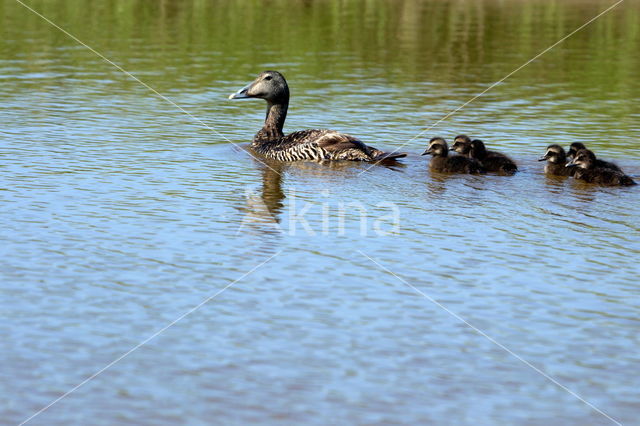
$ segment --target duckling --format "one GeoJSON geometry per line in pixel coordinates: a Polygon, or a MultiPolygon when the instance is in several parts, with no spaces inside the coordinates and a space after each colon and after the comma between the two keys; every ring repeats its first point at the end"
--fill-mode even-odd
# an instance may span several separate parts
{"type": "Polygon", "coordinates": [[[478,160],[487,171],[504,173],[505,174],[514,174],[517,170],[517,166],[514,161],[505,155],[498,152],[486,150],[484,143],[478,139],[471,141],[469,155],[470,157],[478,160]]]}
{"type": "MultiPolygon", "coordinates": [[[[575,157],[576,153],[581,150],[586,149],[585,145],[579,142],[573,142],[570,146],[567,157],[571,160],[575,157]]],[[[602,160],[596,158],[596,167],[601,168],[606,168],[621,172],[622,171],[616,164],[602,160]]]]}
{"type": "Polygon", "coordinates": [[[597,166],[597,162],[595,154],[591,151],[587,149],[582,149],[576,152],[574,159],[566,165],[569,167],[575,165],[577,168],[574,175],[575,178],[591,183],[615,186],[630,186],[636,184],[631,177],[627,176],[623,172],[597,166]]]}
{"type": "Polygon", "coordinates": [[[468,156],[471,148],[471,139],[466,135],[462,134],[455,137],[451,150],[455,151],[461,155],[468,156]]]}
{"type": "Polygon", "coordinates": [[[356,138],[336,131],[323,129],[313,129],[294,132],[286,135],[282,132],[287,113],[289,101],[289,87],[283,75],[276,71],[263,71],[253,82],[231,95],[228,99],[260,98],[267,100],[267,112],[263,128],[253,137],[252,146],[255,151],[269,158],[281,161],[290,161],[311,160],[315,161],[328,160],[346,160],[376,162],[404,157],[407,153],[387,153],[367,145],[356,138]]]}
{"type": "Polygon", "coordinates": [[[474,159],[460,155],[448,156],[449,150],[446,140],[439,137],[433,137],[430,141],[428,148],[422,155],[431,154],[433,157],[430,163],[430,169],[437,172],[450,173],[483,173],[484,169],[480,163],[474,159]]]}
{"type": "Polygon", "coordinates": [[[547,150],[544,156],[540,157],[538,161],[548,161],[544,168],[546,174],[561,176],[573,176],[576,170],[576,166],[566,167],[567,161],[566,154],[563,148],[557,144],[552,144],[547,147],[547,150]]]}

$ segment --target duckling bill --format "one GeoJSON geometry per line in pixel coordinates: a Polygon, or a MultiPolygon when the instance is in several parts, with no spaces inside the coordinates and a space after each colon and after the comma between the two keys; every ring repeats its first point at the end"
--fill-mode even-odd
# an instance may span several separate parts
{"type": "Polygon", "coordinates": [[[448,173],[471,173],[469,174],[482,173],[485,171],[481,164],[477,160],[460,155],[449,156],[449,148],[445,139],[439,137],[435,137],[430,140],[428,148],[422,155],[431,154],[433,157],[430,162],[430,169],[437,172],[448,173]]]}
{"type": "Polygon", "coordinates": [[[597,166],[597,160],[595,154],[591,151],[587,149],[582,149],[576,152],[574,159],[566,167],[575,166],[577,167],[574,177],[589,183],[613,186],[630,186],[636,184],[631,177],[627,176],[623,172],[607,168],[597,166]]]}
{"type": "Polygon", "coordinates": [[[287,113],[290,95],[288,85],[283,75],[276,71],[264,71],[251,83],[229,96],[229,99],[236,99],[259,98],[267,101],[267,112],[264,125],[253,138],[252,146],[255,151],[269,158],[281,161],[293,161],[310,160],[314,161],[329,160],[343,160],[377,162],[405,157],[407,153],[388,153],[367,145],[355,137],[332,130],[320,129],[313,129],[298,131],[285,135],[283,129],[287,113]]]}

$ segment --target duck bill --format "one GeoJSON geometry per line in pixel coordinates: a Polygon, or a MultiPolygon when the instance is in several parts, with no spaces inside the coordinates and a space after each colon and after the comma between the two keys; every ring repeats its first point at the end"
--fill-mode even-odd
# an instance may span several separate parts
{"type": "Polygon", "coordinates": [[[429,146],[421,155],[426,155],[431,154],[431,150],[429,146]]]}
{"type": "Polygon", "coordinates": [[[578,165],[575,162],[575,158],[572,160],[567,163],[566,163],[565,167],[573,167],[578,165]]]}
{"type": "Polygon", "coordinates": [[[229,95],[228,99],[242,99],[251,98],[253,97],[248,94],[248,92],[251,87],[253,83],[251,83],[234,93],[230,95],[229,95]]]}
{"type": "Polygon", "coordinates": [[[548,157],[546,155],[541,157],[537,160],[540,161],[546,161],[548,157]]]}

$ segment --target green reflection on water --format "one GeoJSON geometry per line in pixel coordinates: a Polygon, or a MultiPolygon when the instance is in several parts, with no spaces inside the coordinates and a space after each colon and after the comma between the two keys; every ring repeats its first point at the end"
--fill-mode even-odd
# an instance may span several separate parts
{"type": "MultiPolygon", "coordinates": [[[[609,6],[613,1],[413,1],[212,1],[148,1],[114,0],[97,2],[37,0],[28,4],[160,91],[200,90],[222,82],[243,81],[265,68],[278,68],[297,81],[293,94],[321,87],[329,80],[362,84],[363,77],[383,79],[388,87],[404,87],[415,82],[434,84],[450,99],[462,101],[502,77],[609,6]]],[[[640,64],[640,1],[628,1],[509,79],[513,99],[578,96],[577,105],[558,104],[557,108],[584,108],[585,112],[610,116],[612,131],[616,131],[616,122],[638,122],[637,99],[640,95],[638,72],[640,64]],[[563,90],[548,89],[560,84],[563,90]]],[[[71,74],[76,81],[108,80],[123,90],[137,85],[16,2],[7,0],[0,3],[0,20],[3,29],[2,54],[5,70],[5,92],[19,91],[25,85],[45,86],[71,74]],[[43,74],[34,79],[19,79],[23,73],[43,74]]],[[[501,94],[489,93],[486,98],[488,102],[501,94]]]]}

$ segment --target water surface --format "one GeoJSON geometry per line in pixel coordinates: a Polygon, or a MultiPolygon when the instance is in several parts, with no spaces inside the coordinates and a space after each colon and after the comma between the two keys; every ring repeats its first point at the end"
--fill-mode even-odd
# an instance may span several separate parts
{"type": "Polygon", "coordinates": [[[421,131],[613,3],[605,1],[273,1],[269,2],[185,1],[33,1],[28,4],[210,126],[206,128],[12,0],[0,1],[0,190],[1,228],[0,420],[8,425],[19,423],[236,279],[225,291],[32,420],[29,424],[243,424],[247,423],[384,424],[608,424],[612,422],[438,306],[434,300],[621,423],[634,424],[639,416],[638,275],[640,197],[637,188],[602,188],[544,175],[537,160],[548,144],[581,141],[637,178],[640,174],[640,79],[640,3],[627,1],[427,133],[421,131]],[[243,149],[262,123],[263,101],[228,102],[225,98],[265,69],[280,69],[288,78],[293,96],[285,130],[326,126],[352,134],[377,147],[410,152],[401,166],[369,168],[361,164],[261,164],[243,149]],[[419,156],[431,135],[453,136],[465,131],[515,158],[522,170],[515,176],[444,176],[428,173],[426,157],[419,156]]]}

